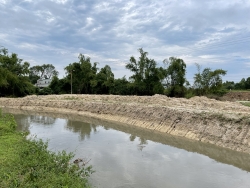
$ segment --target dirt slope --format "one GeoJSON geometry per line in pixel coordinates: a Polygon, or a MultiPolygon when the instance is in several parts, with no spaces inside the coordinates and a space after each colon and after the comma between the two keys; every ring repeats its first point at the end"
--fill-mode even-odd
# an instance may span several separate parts
{"type": "Polygon", "coordinates": [[[250,153],[250,108],[242,105],[236,102],[226,102],[218,101],[204,97],[196,97],[189,99],[184,99],[170,98],[161,95],[149,96],[126,96],[104,95],[52,95],[48,96],[30,96],[23,98],[16,99],[4,98],[0,98],[0,106],[11,108],[19,108],[29,110],[52,112],[57,112],[71,114],[87,115],[93,117],[119,122],[174,135],[182,136],[191,139],[209,143],[239,151],[250,153]]]}
{"type": "Polygon", "coordinates": [[[230,92],[229,92],[222,97],[221,100],[226,101],[250,101],[250,91],[246,91],[238,92],[232,91],[230,92]]]}

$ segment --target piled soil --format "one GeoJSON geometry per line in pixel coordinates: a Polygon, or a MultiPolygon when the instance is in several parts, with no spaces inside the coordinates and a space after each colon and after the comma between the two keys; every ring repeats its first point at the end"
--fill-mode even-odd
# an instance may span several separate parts
{"type": "Polygon", "coordinates": [[[226,101],[250,101],[250,91],[246,91],[238,92],[232,91],[230,92],[229,92],[222,97],[221,100],[226,101]]]}
{"type": "Polygon", "coordinates": [[[4,107],[45,112],[57,112],[69,114],[87,115],[92,117],[119,122],[152,130],[184,137],[191,139],[209,143],[239,151],[250,153],[250,108],[242,105],[236,102],[226,102],[218,101],[204,97],[196,97],[189,99],[169,98],[163,95],[145,96],[127,96],[105,95],[50,95],[48,96],[30,96],[23,98],[14,99],[8,98],[0,98],[0,106],[4,107]]]}

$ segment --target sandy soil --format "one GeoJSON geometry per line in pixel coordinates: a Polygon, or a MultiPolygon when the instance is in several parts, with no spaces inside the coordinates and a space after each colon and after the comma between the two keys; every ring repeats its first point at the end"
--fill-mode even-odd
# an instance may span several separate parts
{"type": "Polygon", "coordinates": [[[28,110],[50,112],[57,112],[69,114],[74,114],[85,115],[102,119],[119,122],[152,130],[180,136],[199,141],[209,143],[239,151],[250,153],[250,108],[242,105],[236,102],[218,101],[204,97],[196,97],[189,99],[169,98],[163,95],[145,96],[127,96],[105,95],[60,95],[38,96],[34,95],[16,99],[6,98],[0,98],[0,107],[17,108],[28,110]]]}

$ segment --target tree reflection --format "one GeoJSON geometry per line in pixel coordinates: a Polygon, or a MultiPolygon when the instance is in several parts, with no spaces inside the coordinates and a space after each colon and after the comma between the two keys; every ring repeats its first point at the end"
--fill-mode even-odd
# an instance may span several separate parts
{"type": "Polygon", "coordinates": [[[136,136],[131,134],[130,137],[130,141],[134,142],[133,141],[135,140],[136,136]]]}
{"type": "Polygon", "coordinates": [[[17,128],[18,131],[27,132],[29,132],[30,124],[31,123],[30,118],[29,116],[21,114],[15,114],[14,117],[17,124],[18,125],[17,128]]]}
{"type": "Polygon", "coordinates": [[[145,146],[146,148],[147,143],[148,144],[147,140],[142,137],[139,137],[139,140],[140,142],[137,147],[138,147],[138,150],[142,151],[145,146]]]}
{"type": "Polygon", "coordinates": [[[46,116],[36,115],[32,115],[30,116],[31,122],[42,124],[45,125],[51,125],[55,123],[56,119],[56,118],[46,116]]]}
{"type": "Polygon", "coordinates": [[[85,138],[90,138],[90,135],[92,131],[95,132],[97,132],[97,129],[98,125],[96,125],[84,122],[79,121],[67,120],[66,126],[66,130],[67,129],[75,133],[80,133],[80,140],[85,140],[85,138]]]}
{"type": "MultiPolygon", "coordinates": [[[[138,137],[139,141],[139,144],[137,146],[138,150],[142,151],[145,146],[146,148],[147,143],[148,145],[147,139],[146,139],[142,137],[138,137]]],[[[131,134],[129,138],[132,143],[136,138],[136,136],[132,134],[131,134]]]]}

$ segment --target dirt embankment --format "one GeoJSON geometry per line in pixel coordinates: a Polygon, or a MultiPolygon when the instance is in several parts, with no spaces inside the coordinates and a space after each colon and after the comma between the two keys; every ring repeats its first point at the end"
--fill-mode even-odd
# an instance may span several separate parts
{"type": "Polygon", "coordinates": [[[160,95],[156,95],[151,97],[147,96],[126,96],[104,95],[52,95],[48,96],[30,96],[23,98],[14,99],[6,98],[0,98],[0,107],[17,108],[28,110],[52,112],[57,112],[71,114],[87,115],[93,117],[124,123],[148,129],[185,137],[191,139],[209,143],[239,151],[250,153],[250,108],[235,102],[223,102],[203,97],[196,97],[189,99],[184,99],[170,98],[160,95]]]}
{"type": "Polygon", "coordinates": [[[250,91],[245,91],[239,92],[231,91],[229,92],[222,97],[221,96],[221,100],[226,101],[250,101],[250,91]]]}

